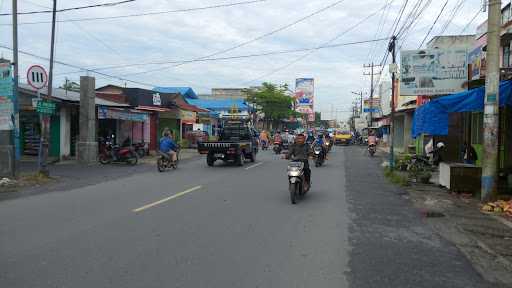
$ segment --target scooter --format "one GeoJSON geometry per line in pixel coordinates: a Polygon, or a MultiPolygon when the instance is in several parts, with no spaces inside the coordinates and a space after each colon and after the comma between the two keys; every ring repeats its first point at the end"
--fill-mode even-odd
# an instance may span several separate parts
{"type": "Polygon", "coordinates": [[[282,143],[278,141],[275,141],[273,144],[273,150],[275,153],[276,154],[280,154],[282,150],[282,143]]]}
{"type": "MultiPolygon", "coordinates": [[[[307,192],[305,182],[304,167],[304,163],[299,160],[291,160],[288,165],[287,171],[289,186],[290,199],[292,204],[296,204],[299,197],[302,197],[307,192]]],[[[309,186],[307,189],[309,190],[309,186]]]]}
{"type": "Polygon", "coordinates": [[[322,147],[318,145],[315,145],[313,149],[313,151],[315,158],[315,167],[319,167],[324,163],[325,159],[325,156],[322,147]]]}
{"type": "Polygon", "coordinates": [[[176,151],[176,161],[172,161],[169,155],[160,151],[157,152],[160,156],[157,161],[157,168],[159,172],[163,172],[167,169],[177,169],[179,161],[179,147],[176,151]]]}
{"type": "Polygon", "coordinates": [[[371,157],[373,157],[376,151],[376,145],[372,143],[373,144],[369,144],[368,147],[368,152],[371,157]]]}
{"type": "Polygon", "coordinates": [[[132,165],[136,165],[138,161],[138,156],[133,147],[132,146],[124,147],[119,147],[118,145],[114,145],[110,142],[106,141],[100,145],[99,161],[101,164],[118,163],[126,163],[132,165]]]}
{"type": "Polygon", "coordinates": [[[134,143],[133,145],[134,149],[138,155],[139,158],[143,158],[146,154],[147,155],[148,150],[148,146],[146,143],[142,142],[140,143],[134,143]]]}

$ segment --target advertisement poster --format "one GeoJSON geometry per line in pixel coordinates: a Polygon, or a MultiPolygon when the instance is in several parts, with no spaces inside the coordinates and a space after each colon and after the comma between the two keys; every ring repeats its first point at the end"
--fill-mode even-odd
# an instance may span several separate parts
{"type": "Polygon", "coordinates": [[[12,99],[13,95],[13,84],[12,71],[10,63],[0,63],[0,130],[10,130],[14,129],[13,121],[14,117],[14,107],[12,99]]]}
{"type": "Polygon", "coordinates": [[[297,78],[296,81],[295,91],[296,111],[308,115],[308,121],[311,122],[315,121],[314,116],[314,78],[297,78]]]}
{"type": "Polygon", "coordinates": [[[485,55],[486,52],[482,50],[482,46],[479,47],[471,51],[468,55],[468,63],[471,64],[471,80],[477,80],[484,77],[485,73],[485,68],[486,64],[485,55]]]}
{"type": "Polygon", "coordinates": [[[406,96],[431,95],[441,95],[450,94],[462,91],[464,83],[467,81],[467,53],[465,49],[426,49],[424,50],[415,50],[401,51],[401,58],[400,77],[401,75],[400,87],[401,95],[406,96]]]}

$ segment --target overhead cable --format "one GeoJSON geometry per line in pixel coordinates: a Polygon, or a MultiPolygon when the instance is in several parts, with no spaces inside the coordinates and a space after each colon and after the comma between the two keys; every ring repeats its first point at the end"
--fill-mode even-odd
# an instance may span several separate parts
{"type": "MultiPolygon", "coordinates": [[[[271,31],[236,45],[226,49],[221,50],[217,52],[211,54],[196,58],[198,60],[215,56],[226,53],[260,40],[264,38],[272,35],[287,29],[304,21],[312,17],[336,6],[343,2],[345,0],[338,0],[324,7],[294,21],[271,31]]],[[[180,66],[187,63],[180,63],[175,65],[158,68],[135,73],[126,74],[123,76],[128,76],[144,74],[150,73],[157,72],[180,66]]]]}
{"type": "MultiPolygon", "coordinates": [[[[136,1],[137,0],[123,0],[125,1],[112,2],[97,4],[83,6],[67,8],[59,9],[56,10],[56,12],[65,12],[78,10],[94,8],[105,7],[110,7],[128,3],[136,1]]],[[[44,10],[40,11],[20,12],[17,13],[17,15],[27,15],[40,14],[53,13],[53,10],[44,10]]],[[[13,14],[11,13],[1,13],[0,16],[10,16],[13,14]]]]}
{"type": "Polygon", "coordinates": [[[450,0],[446,0],[435,20],[432,24],[424,38],[421,43],[418,47],[419,50],[423,45],[426,40],[442,14],[447,5],[449,1],[450,0]]]}
{"type": "MultiPolygon", "coordinates": [[[[201,7],[170,10],[159,11],[142,13],[137,13],[121,15],[113,16],[96,17],[74,18],[62,20],[55,21],[59,23],[76,22],[92,21],[103,20],[111,20],[127,18],[148,16],[175,13],[189,12],[219,8],[230,7],[234,6],[251,4],[255,3],[264,2],[268,0],[252,0],[250,1],[245,1],[232,3],[213,5],[201,7]]],[[[51,23],[51,21],[33,21],[31,22],[19,22],[18,25],[27,25],[44,24],[51,23]]],[[[2,23],[0,25],[4,26],[13,24],[9,23],[2,23]]]]}

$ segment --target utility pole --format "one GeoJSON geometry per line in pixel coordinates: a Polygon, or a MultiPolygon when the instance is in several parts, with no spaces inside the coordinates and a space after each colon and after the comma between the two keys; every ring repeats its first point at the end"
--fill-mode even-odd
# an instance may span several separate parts
{"type": "MultiPolygon", "coordinates": [[[[42,158],[39,173],[46,176],[49,176],[48,161],[49,146],[50,124],[50,115],[45,113],[42,117],[41,126],[41,132],[42,158]]],[[[52,21],[51,39],[49,71],[47,93],[46,97],[48,101],[51,101],[53,89],[53,75],[54,57],[55,35],[56,16],[56,12],[57,0],[53,0],[52,21]]]]}
{"type": "Polygon", "coordinates": [[[371,81],[370,96],[369,103],[370,123],[370,127],[373,127],[373,102],[374,82],[374,75],[378,75],[381,73],[375,73],[374,71],[374,67],[378,67],[382,65],[374,65],[373,61],[372,63],[367,65],[363,65],[364,68],[370,68],[372,72],[368,73],[363,73],[363,75],[370,75],[371,77],[371,81]]]}
{"type": "Polygon", "coordinates": [[[12,27],[13,35],[13,78],[14,81],[13,86],[13,99],[14,117],[13,134],[14,159],[12,168],[14,177],[18,177],[20,164],[19,163],[21,156],[20,136],[19,117],[19,108],[18,93],[19,75],[18,42],[18,25],[17,16],[18,12],[17,5],[17,0],[12,0],[12,17],[13,29],[12,27]]]}
{"type": "Polygon", "coordinates": [[[482,168],[481,191],[481,200],[486,201],[490,200],[496,196],[497,192],[498,145],[499,121],[499,82],[500,78],[499,57],[500,30],[501,26],[501,0],[488,0],[488,17],[487,40],[487,71],[486,75],[484,108],[483,129],[483,147],[482,168]]]}
{"type": "Polygon", "coordinates": [[[363,113],[363,93],[362,91],[356,92],[351,91],[351,93],[359,96],[359,103],[360,105],[359,112],[360,110],[359,115],[361,117],[363,113]]]}
{"type": "Polygon", "coordinates": [[[392,85],[391,108],[390,131],[391,138],[390,141],[390,153],[389,157],[390,157],[389,161],[390,169],[393,170],[394,168],[394,125],[395,103],[395,95],[396,91],[395,86],[395,82],[397,69],[396,62],[396,36],[392,36],[390,44],[389,42],[388,50],[392,55],[392,64],[390,68],[392,75],[392,85]]]}

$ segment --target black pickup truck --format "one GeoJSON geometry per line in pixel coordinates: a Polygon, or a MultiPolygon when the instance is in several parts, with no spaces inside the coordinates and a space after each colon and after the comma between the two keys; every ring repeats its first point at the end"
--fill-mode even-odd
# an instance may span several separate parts
{"type": "Polygon", "coordinates": [[[207,155],[206,160],[208,166],[213,166],[216,160],[221,160],[225,162],[233,162],[240,166],[244,165],[245,159],[249,159],[252,163],[255,161],[258,150],[258,132],[250,126],[242,122],[229,122],[224,125],[219,137],[219,141],[208,141],[198,143],[198,153],[207,155]]]}

